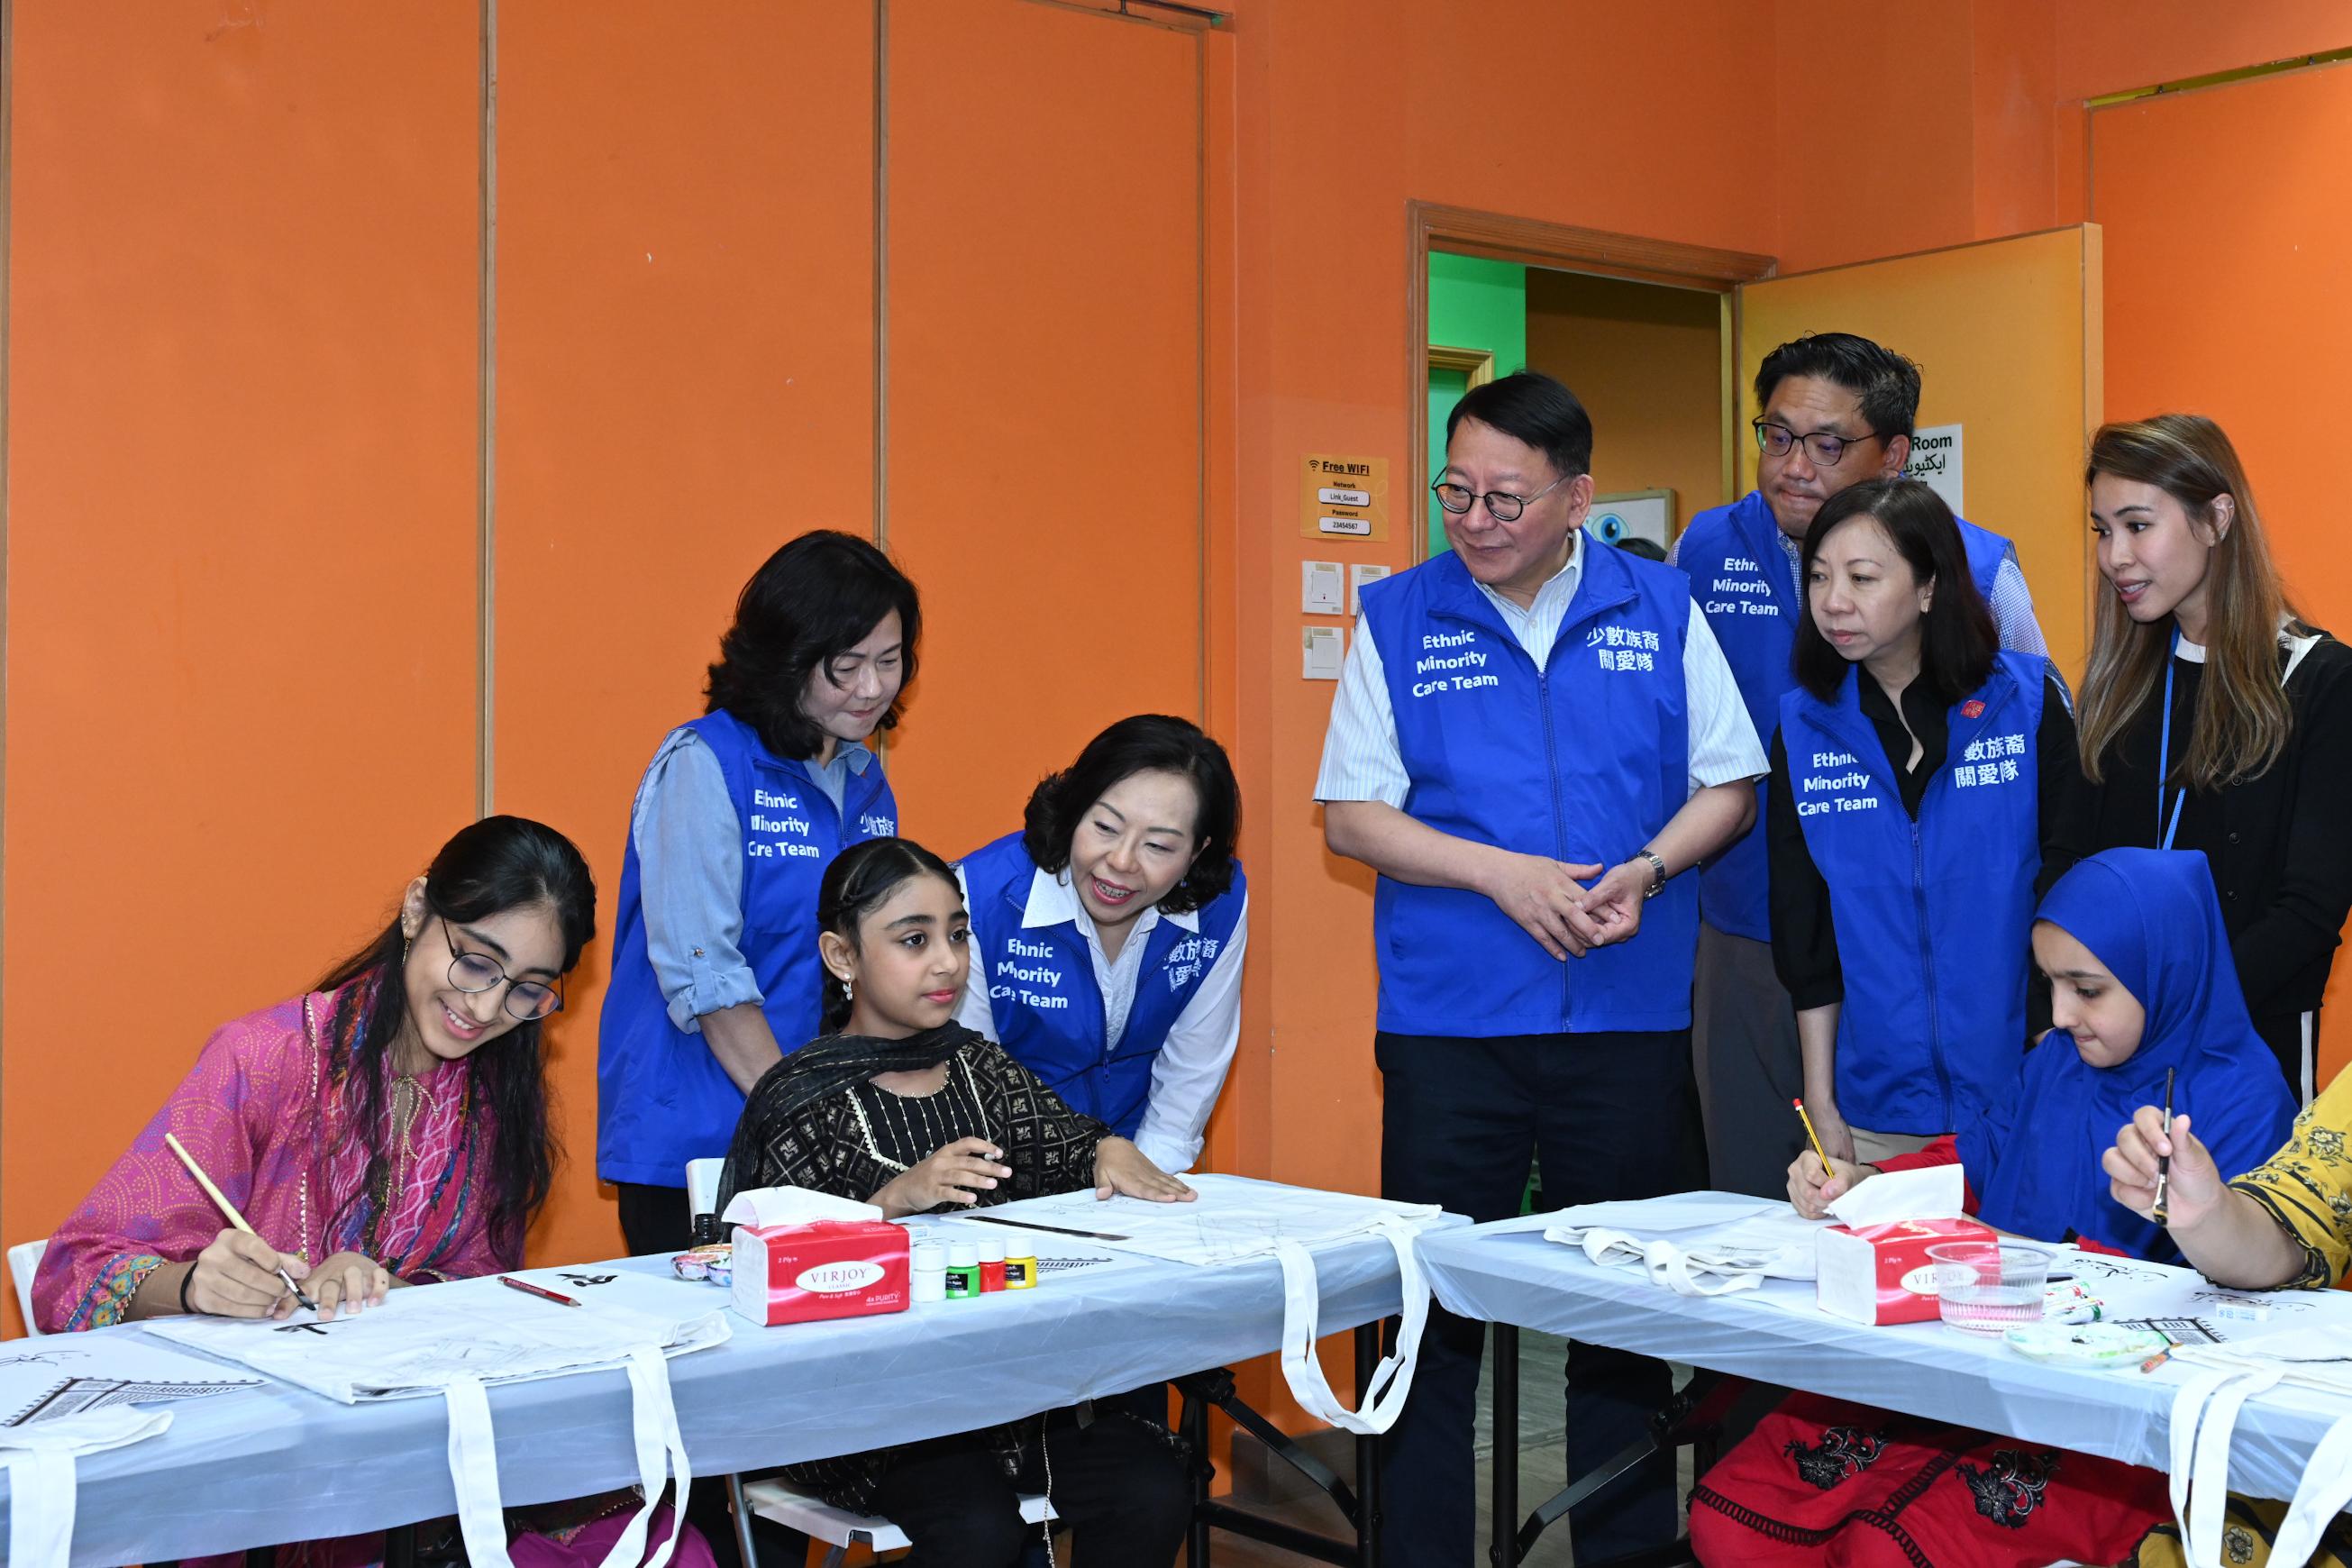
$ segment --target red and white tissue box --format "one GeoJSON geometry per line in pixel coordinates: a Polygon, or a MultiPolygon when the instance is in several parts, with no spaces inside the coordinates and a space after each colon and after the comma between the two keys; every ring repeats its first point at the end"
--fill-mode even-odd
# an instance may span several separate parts
{"type": "Polygon", "coordinates": [[[1856,1227],[1832,1226],[1819,1233],[1817,1258],[1817,1305],[1825,1312],[1864,1324],[1896,1324],[1937,1320],[1940,1316],[1937,1266],[1927,1254],[1929,1247],[1956,1242],[1996,1240],[1994,1232],[1976,1220],[1955,1216],[1900,1220],[1856,1227]]]}
{"type": "Polygon", "coordinates": [[[732,1310],[755,1323],[768,1325],[904,1311],[910,1306],[910,1247],[905,1227],[876,1220],[822,1220],[808,1223],[740,1226],[733,1231],[732,1310]]]}

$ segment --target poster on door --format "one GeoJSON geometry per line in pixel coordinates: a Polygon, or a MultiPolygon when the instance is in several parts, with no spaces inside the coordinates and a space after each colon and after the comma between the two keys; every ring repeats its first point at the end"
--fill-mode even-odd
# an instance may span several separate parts
{"type": "Polygon", "coordinates": [[[1916,428],[1904,470],[1905,477],[1926,481],[1940,495],[1956,515],[1966,516],[1963,501],[1963,426],[1958,423],[1916,428]]]}

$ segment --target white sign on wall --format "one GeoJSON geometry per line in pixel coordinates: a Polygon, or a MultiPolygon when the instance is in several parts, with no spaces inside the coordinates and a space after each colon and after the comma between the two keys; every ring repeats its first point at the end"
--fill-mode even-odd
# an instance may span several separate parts
{"type": "Polygon", "coordinates": [[[1965,515],[1963,501],[1963,426],[1957,424],[1919,427],[1915,432],[1904,471],[1905,477],[1927,481],[1940,495],[1956,515],[1965,515]]]}

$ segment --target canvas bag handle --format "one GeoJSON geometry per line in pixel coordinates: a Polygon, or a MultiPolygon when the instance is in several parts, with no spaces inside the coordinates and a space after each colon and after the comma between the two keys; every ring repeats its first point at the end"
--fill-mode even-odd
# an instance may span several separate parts
{"type": "Polygon", "coordinates": [[[1421,1226],[1396,1215],[1382,1215],[1374,1233],[1389,1241],[1399,1265],[1403,1319],[1395,1351],[1380,1363],[1368,1384],[1362,1409],[1351,1412],[1339,1404],[1315,1354],[1320,1294],[1312,1257],[1298,1241],[1277,1239],[1274,1249],[1283,1272],[1285,1298],[1282,1367],[1288,1386],[1304,1409],[1330,1425],[1364,1436],[1386,1432],[1401,1414],[1411,1383],[1431,1302],[1431,1291],[1412,1243],[1421,1226]]]}

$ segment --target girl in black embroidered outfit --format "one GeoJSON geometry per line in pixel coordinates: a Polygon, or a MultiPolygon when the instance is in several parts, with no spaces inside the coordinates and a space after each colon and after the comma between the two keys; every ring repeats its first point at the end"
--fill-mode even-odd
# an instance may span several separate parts
{"type": "MultiPolygon", "coordinates": [[[[952,1021],[969,963],[967,914],[953,870],[931,852],[902,838],[878,838],[850,847],[828,867],[818,900],[819,942],[827,978],[824,1036],[780,1060],[751,1089],[722,1177],[721,1207],[737,1191],[788,1184],[877,1204],[892,1218],[1086,1189],[1164,1201],[1191,1201],[1192,1192],[1096,1121],[1077,1114],[996,1046],[952,1021]]],[[[889,1519],[909,1537],[918,1561],[1012,1568],[1030,1537],[1017,1512],[1020,1492],[1046,1490],[1075,1539],[1073,1564],[1168,1564],[1183,1540],[1191,1507],[1183,1456],[1164,1428],[1125,1414],[1106,1413],[1084,1426],[1066,1410],[1013,1425],[791,1468],[793,1479],[841,1507],[889,1519]]]]}

